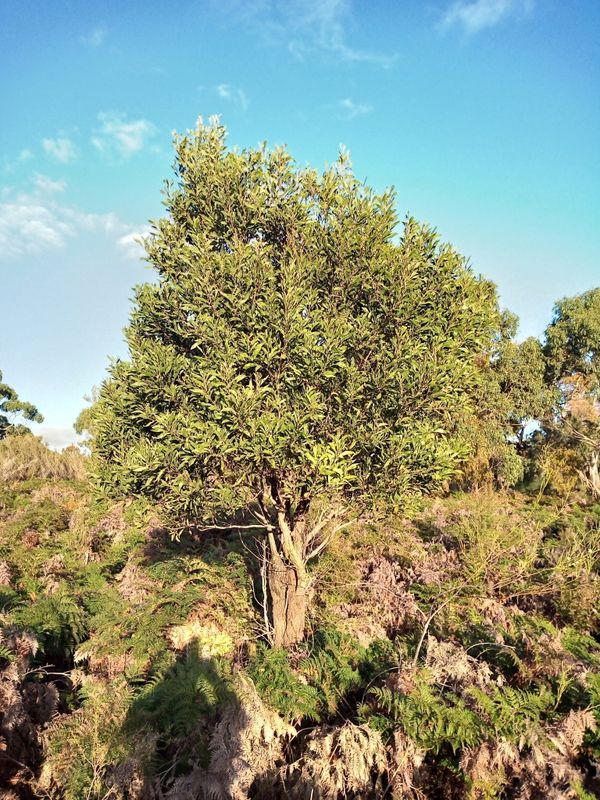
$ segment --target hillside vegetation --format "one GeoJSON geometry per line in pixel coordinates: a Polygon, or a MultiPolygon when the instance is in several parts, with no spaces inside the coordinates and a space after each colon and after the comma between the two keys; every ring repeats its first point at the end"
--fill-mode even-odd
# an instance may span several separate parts
{"type": "Polygon", "coordinates": [[[32,478],[5,486],[0,497],[0,577],[2,597],[0,779],[19,797],[93,798],[292,797],[298,798],[593,797],[600,790],[594,771],[600,755],[600,646],[597,641],[600,588],[600,508],[510,492],[481,491],[421,502],[409,515],[356,524],[334,543],[317,568],[319,580],[305,641],[290,651],[268,649],[264,642],[264,619],[255,600],[259,584],[251,537],[234,531],[224,538],[189,532],[174,543],[149,506],[138,501],[111,505],[94,499],[85,483],[70,479],[32,478]]]}
{"type": "Polygon", "coordinates": [[[116,362],[75,425],[88,436],[85,456],[76,447],[53,453],[18,421],[39,419],[39,411],[0,383],[0,784],[5,800],[362,800],[537,800],[543,798],[590,800],[600,794],[600,289],[558,302],[543,339],[516,340],[517,318],[499,308],[495,289],[429,228],[409,218],[398,235],[392,193],[377,195],[355,180],[345,155],[323,175],[296,168],[285,150],[229,151],[222,126],[209,124],[176,139],[175,182],[166,187],[166,217],[155,224],[145,248],[158,280],[137,289],[128,336],[130,359],[116,362]]]}

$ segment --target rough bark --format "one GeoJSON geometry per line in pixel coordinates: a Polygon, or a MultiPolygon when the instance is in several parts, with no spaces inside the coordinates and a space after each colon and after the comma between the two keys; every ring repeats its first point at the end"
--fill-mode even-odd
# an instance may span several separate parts
{"type": "Polygon", "coordinates": [[[299,575],[294,566],[286,566],[282,561],[278,563],[271,562],[268,572],[268,585],[271,603],[273,647],[288,647],[301,641],[304,637],[306,618],[309,603],[310,585],[307,575],[299,575]]]}
{"type": "Polygon", "coordinates": [[[272,629],[272,643],[274,647],[288,647],[301,641],[304,637],[307,612],[310,600],[311,583],[304,556],[304,525],[301,523],[292,528],[282,512],[277,514],[277,529],[269,531],[269,562],[267,572],[267,577],[272,629]]]}
{"type": "MultiPolygon", "coordinates": [[[[264,564],[262,572],[263,580],[265,622],[273,647],[288,647],[303,640],[308,609],[312,598],[313,588],[307,564],[323,550],[331,535],[325,535],[326,527],[341,513],[339,508],[330,509],[329,513],[322,512],[316,521],[307,527],[308,502],[304,503],[301,514],[291,511],[289,504],[281,502],[275,485],[259,500],[260,518],[265,524],[268,544],[263,552],[264,564]]],[[[335,530],[340,529],[346,525],[338,525],[335,530]]]]}

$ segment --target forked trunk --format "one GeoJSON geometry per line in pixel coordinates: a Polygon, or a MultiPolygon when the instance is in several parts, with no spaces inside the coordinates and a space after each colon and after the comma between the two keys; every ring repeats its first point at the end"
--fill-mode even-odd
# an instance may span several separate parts
{"type": "Polygon", "coordinates": [[[307,575],[299,575],[294,566],[286,566],[281,560],[279,563],[271,562],[268,571],[268,584],[272,622],[272,638],[274,647],[288,647],[303,640],[310,597],[310,583],[307,575]]]}
{"type": "MultiPolygon", "coordinates": [[[[269,503],[278,498],[273,489],[271,499],[266,495],[261,504],[267,535],[263,556],[263,566],[261,571],[263,586],[265,624],[273,647],[288,647],[302,641],[304,637],[307,613],[313,593],[313,584],[306,564],[323,550],[329,539],[324,534],[326,527],[339,513],[335,508],[328,514],[322,513],[312,527],[306,528],[306,517],[294,517],[282,502],[273,511],[269,511],[269,503]]],[[[306,514],[307,505],[303,510],[306,514]]]]}

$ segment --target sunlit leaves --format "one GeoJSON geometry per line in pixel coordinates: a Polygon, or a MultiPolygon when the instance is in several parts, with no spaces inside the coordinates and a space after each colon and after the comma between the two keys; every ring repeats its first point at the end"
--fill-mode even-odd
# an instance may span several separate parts
{"type": "Polygon", "coordinates": [[[455,475],[465,454],[465,443],[455,434],[455,414],[471,407],[478,358],[499,323],[494,286],[473,276],[462,257],[440,242],[434,231],[408,219],[398,239],[393,193],[377,195],[355,179],[346,156],[322,175],[295,166],[286,150],[227,151],[224,128],[211,124],[176,139],[176,182],[166,190],[166,213],[146,242],[148,259],[159,275],[158,285],[138,287],[128,337],[131,359],[115,365],[98,403],[96,452],[100,481],[112,490],[148,493],[182,516],[208,516],[237,509],[275,481],[282,501],[294,508],[302,498],[350,496],[400,502],[408,493],[436,488],[455,475]]]}

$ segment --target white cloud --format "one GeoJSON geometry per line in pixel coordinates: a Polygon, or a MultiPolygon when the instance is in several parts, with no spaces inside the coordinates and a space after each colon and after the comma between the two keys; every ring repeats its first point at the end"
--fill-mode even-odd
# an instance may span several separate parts
{"type": "Polygon", "coordinates": [[[462,29],[468,35],[475,34],[487,28],[492,28],[511,17],[522,16],[530,12],[533,7],[533,0],[455,0],[444,13],[440,22],[440,30],[445,31],[457,27],[462,29]]]}
{"type": "Polygon", "coordinates": [[[33,153],[30,149],[26,148],[20,151],[16,159],[17,161],[22,163],[31,160],[33,157],[33,153]]]}
{"type": "Polygon", "coordinates": [[[346,120],[352,120],[358,117],[366,115],[372,112],[373,109],[371,105],[361,103],[357,103],[350,98],[345,98],[339,102],[338,107],[342,114],[346,120]]]}
{"type": "Polygon", "coordinates": [[[349,0],[303,0],[287,5],[288,21],[294,30],[294,35],[289,44],[291,52],[303,59],[302,51],[311,49],[312,41],[316,41],[319,47],[334,54],[344,61],[357,62],[369,62],[388,67],[395,61],[395,57],[376,52],[354,48],[347,43],[346,26],[351,17],[351,5],[349,0]]]}
{"type": "Polygon", "coordinates": [[[273,45],[279,45],[283,42],[294,57],[304,60],[316,51],[325,52],[342,61],[372,63],[387,69],[396,61],[397,55],[367,49],[357,48],[348,43],[348,30],[353,24],[352,0],[231,0],[228,4],[229,18],[232,11],[246,26],[251,25],[257,33],[273,45]]]}
{"type": "Polygon", "coordinates": [[[34,179],[35,185],[39,192],[46,194],[50,194],[64,191],[66,187],[66,182],[63,180],[53,180],[46,176],[41,174],[37,174],[34,179]]]}
{"type": "Polygon", "coordinates": [[[125,115],[113,112],[103,112],[98,114],[101,126],[91,139],[92,144],[100,151],[104,153],[115,153],[124,158],[128,158],[144,149],[156,131],[155,126],[146,119],[128,120],[125,115]]]}
{"type": "Polygon", "coordinates": [[[62,215],[72,227],[75,233],[83,231],[101,233],[113,236],[129,230],[131,226],[123,222],[116,213],[112,212],[101,214],[86,212],[74,207],[63,206],[58,209],[62,215]]]}
{"type": "Polygon", "coordinates": [[[42,147],[47,154],[60,163],[67,163],[71,162],[77,158],[78,154],[77,150],[73,142],[68,137],[59,137],[54,139],[46,138],[42,140],[42,147]]]}
{"type": "Polygon", "coordinates": [[[235,104],[239,106],[242,111],[246,111],[248,107],[248,99],[243,89],[235,87],[225,83],[217,85],[215,91],[219,97],[235,104]]]}
{"type": "Polygon", "coordinates": [[[121,236],[117,240],[117,245],[129,259],[137,260],[144,257],[145,253],[143,243],[143,239],[150,234],[151,230],[149,226],[144,226],[139,229],[133,230],[121,236]]]}
{"type": "Polygon", "coordinates": [[[73,444],[77,444],[81,442],[83,437],[77,434],[73,428],[54,427],[42,425],[33,430],[36,436],[41,436],[51,450],[60,451],[66,447],[73,444]]]}
{"type": "Polygon", "coordinates": [[[34,193],[21,193],[0,203],[0,260],[38,254],[48,250],[65,247],[70,240],[85,233],[107,236],[116,243],[118,239],[131,232],[133,227],[125,223],[114,213],[99,214],[86,212],[74,207],[58,203],[52,198],[52,193],[63,189],[61,182],[52,181],[44,176],[38,176],[42,181],[35,180],[39,188],[34,193]]]}
{"type": "Polygon", "coordinates": [[[98,47],[102,45],[105,40],[108,32],[104,26],[97,26],[88,35],[80,37],[80,42],[91,47],[98,47]]]}
{"type": "Polygon", "coordinates": [[[37,253],[47,247],[62,247],[66,237],[72,233],[69,225],[59,218],[49,209],[33,198],[22,198],[14,203],[0,203],[0,255],[4,257],[11,257],[27,254],[37,253]]]}

